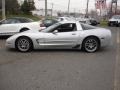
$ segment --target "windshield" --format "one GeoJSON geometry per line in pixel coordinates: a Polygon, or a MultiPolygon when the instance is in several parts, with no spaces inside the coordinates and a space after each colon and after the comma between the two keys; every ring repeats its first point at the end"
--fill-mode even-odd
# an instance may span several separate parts
{"type": "Polygon", "coordinates": [[[111,18],[117,19],[120,19],[120,15],[116,15],[111,18]]]}
{"type": "Polygon", "coordinates": [[[28,18],[19,18],[17,19],[23,23],[33,22],[33,20],[28,18]]]}
{"type": "Polygon", "coordinates": [[[48,27],[48,28],[45,29],[40,32],[49,32],[60,25],[62,24],[59,23],[57,23],[53,25],[48,27]]]}

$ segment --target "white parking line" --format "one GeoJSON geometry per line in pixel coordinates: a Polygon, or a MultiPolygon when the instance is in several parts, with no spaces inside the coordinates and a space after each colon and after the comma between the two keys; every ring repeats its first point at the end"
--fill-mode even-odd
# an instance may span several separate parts
{"type": "Polygon", "coordinates": [[[120,76],[119,78],[120,74],[120,56],[119,58],[120,50],[119,52],[120,48],[120,33],[119,29],[117,29],[117,33],[116,40],[117,44],[116,57],[115,69],[114,78],[114,90],[120,90],[120,85],[119,87],[120,82],[119,79],[120,81],[120,76]]]}

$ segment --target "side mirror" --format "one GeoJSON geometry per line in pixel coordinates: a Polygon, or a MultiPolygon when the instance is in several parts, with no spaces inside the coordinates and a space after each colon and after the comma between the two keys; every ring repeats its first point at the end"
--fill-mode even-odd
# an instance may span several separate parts
{"type": "Polygon", "coordinates": [[[58,33],[58,30],[56,30],[52,33],[54,34],[58,33]]]}

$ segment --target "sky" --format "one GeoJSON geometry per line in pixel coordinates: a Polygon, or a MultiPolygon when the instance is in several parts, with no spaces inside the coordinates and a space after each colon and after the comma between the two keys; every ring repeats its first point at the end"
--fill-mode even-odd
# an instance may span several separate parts
{"type": "MultiPolygon", "coordinates": [[[[86,6],[87,0],[70,0],[70,11],[73,12],[84,12],[86,8],[86,6]]],[[[50,10],[52,6],[51,2],[52,3],[55,5],[53,6],[54,8],[53,7],[54,10],[67,11],[68,7],[67,9],[68,5],[68,0],[48,0],[48,7],[50,10]]],[[[44,8],[44,0],[33,0],[35,1],[35,5],[37,9],[44,8]]],[[[89,0],[89,10],[95,9],[95,0],[89,0]]],[[[110,0],[107,0],[108,3],[110,0]]]]}
{"type": "MultiPolygon", "coordinates": [[[[53,6],[55,11],[56,8],[56,10],[67,11],[68,7],[68,0],[48,0],[48,8],[51,8],[52,7],[51,3],[52,3],[55,5],[53,6]]],[[[70,11],[80,11],[85,10],[86,6],[86,0],[70,0],[70,11]]],[[[41,1],[35,0],[36,4],[35,2],[37,8],[44,8],[44,1],[41,1]]],[[[94,9],[94,0],[90,0],[89,7],[90,9],[94,9]]]]}

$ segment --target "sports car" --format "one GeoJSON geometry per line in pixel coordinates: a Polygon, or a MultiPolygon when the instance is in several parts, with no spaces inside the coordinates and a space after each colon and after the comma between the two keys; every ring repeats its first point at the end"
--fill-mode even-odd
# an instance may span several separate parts
{"type": "Polygon", "coordinates": [[[96,27],[89,25],[84,24],[77,21],[63,21],[65,22],[60,22],[53,25],[41,31],[37,30],[31,30],[16,34],[7,39],[6,43],[6,47],[9,48],[14,48],[18,50],[19,51],[23,52],[27,52],[33,49],[82,49],[86,51],[91,53],[96,51],[100,49],[101,47],[105,47],[109,45],[111,45],[111,31],[107,29],[96,27]]]}

